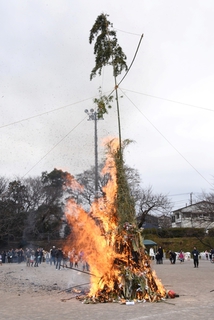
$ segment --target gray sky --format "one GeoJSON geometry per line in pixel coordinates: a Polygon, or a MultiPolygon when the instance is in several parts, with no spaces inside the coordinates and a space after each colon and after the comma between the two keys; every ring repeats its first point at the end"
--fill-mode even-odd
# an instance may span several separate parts
{"type": "MultiPolygon", "coordinates": [[[[123,97],[120,102],[122,138],[136,141],[125,150],[126,163],[139,170],[143,187],[152,186],[154,192],[169,194],[176,208],[189,203],[191,191],[194,200],[201,191],[211,192],[214,173],[213,167],[214,159],[213,139],[214,101],[214,40],[213,36],[214,24],[214,2],[210,0],[181,0],[177,1],[167,0],[102,1],[98,0],[85,1],[51,0],[18,0],[0,0],[1,19],[0,24],[1,45],[0,56],[0,111],[0,148],[1,152],[0,169],[0,176],[16,177],[40,175],[44,170],[49,172],[55,168],[66,170],[73,174],[80,173],[94,164],[94,123],[87,120],[84,110],[93,108],[93,98],[98,95],[99,86],[108,95],[115,85],[110,68],[104,69],[102,76],[90,81],[90,73],[94,65],[93,44],[89,45],[89,33],[98,15],[102,13],[109,14],[109,18],[117,32],[117,38],[127,56],[127,65],[131,63],[142,32],[144,36],[133,66],[125,79],[121,84],[119,94],[123,97]]],[[[107,136],[118,136],[116,106],[102,120],[98,122],[99,158],[103,157],[102,139],[107,136]]]]}

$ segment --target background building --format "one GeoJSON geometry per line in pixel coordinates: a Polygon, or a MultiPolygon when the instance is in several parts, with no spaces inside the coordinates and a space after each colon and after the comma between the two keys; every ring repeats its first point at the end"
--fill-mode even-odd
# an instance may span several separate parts
{"type": "Polygon", "coordinates": [[[196,203],[173,211],[172,216],[172,227],[176,228],[177,227],[181,227],[186,228],[184,227],[199,228],[204,228],[207,230],[213,228],[214,228],[214,204],[206,201],[202,201],[197,203],[196,203]]]}

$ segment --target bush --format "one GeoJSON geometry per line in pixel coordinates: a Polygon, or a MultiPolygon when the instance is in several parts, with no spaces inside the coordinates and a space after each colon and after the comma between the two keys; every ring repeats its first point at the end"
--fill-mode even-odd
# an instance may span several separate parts
{"type": "Polygon", "coordinates": [[[210,229],[209,228],[208,235],[210,237],[214,237],[214,228],[210,229]]]}

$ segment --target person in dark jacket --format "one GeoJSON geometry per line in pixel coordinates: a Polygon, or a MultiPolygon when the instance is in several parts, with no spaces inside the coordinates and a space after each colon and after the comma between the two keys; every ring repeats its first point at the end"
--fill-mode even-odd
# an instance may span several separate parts
{"type": "Polygon", "coordinates": [[[176,260],[176,253],[170,250],[169,253],[169,259],[171,263],[171,264],[175,264],[176,260]]]}
{"type": "Polygon", "coordinates": [[[56,271],[58,269],[59,271],[61,267],[61,263],[63,258],[63,252],[61,248],[58,248],[57,252],[56,250],[56,271]]]}
{"type": "Polygon", "coordinates": [[[199,263],[199,253],[197,249],[196,248],[195,246],[192,252],[193,262],[194,264],[194,268],[198,267],[199,263]]]}
{"type": "Polygon", "coordinates": [[[37,248],[37,250],[35,252],[35,258],[34,263],[34,267],[38,267],[39,257],[39,248],[37,248]]]}
{"type": "Polygon", "coordinates": [[[56,255],[57,249],[56,251],[55,246],[53,246],[53,247],[50,251],[50,265],[52,265],[52,262],[55,266],[56,262],[56,255]]]}
{"type": "Polygon", "coordinates": [[[163,250],[161,246],[160,245],[157,251],[158,254],[159,252],[159,264],[163,264],[163,250]]]}

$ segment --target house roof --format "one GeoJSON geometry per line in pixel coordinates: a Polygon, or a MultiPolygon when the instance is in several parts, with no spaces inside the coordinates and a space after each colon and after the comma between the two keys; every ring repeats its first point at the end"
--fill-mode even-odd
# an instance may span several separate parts
{"type": "Polygon", "coordinates": [[[199,202],[183,207],[179,209],[174,210],[173,213],[180,212],[190,212],[194,211],[194,210],[198,212],[199,211],[200,211],[198,206],[201,204],[210,203],[206,201],[202,201],[200,202],[199,202]]]}
{"type": "Polygon", "coordinates": [[[143,241],[144,245],[148,245],[152,246],[157,245],[157,243],[153,241],[148,239],[144,239],[143,241]]]}

